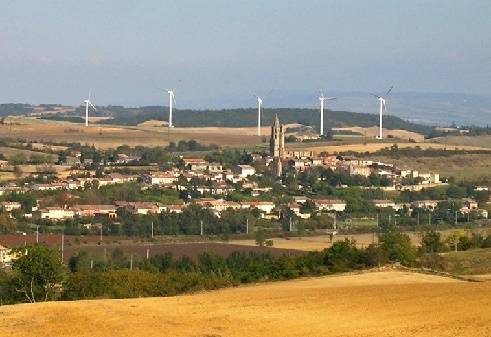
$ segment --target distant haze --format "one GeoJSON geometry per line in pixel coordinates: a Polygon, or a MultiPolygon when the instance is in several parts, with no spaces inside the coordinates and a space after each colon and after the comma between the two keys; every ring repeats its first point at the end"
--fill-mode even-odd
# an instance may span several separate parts
{"type": "Polygon", "coordinates": [[[437,0],[385,1],[333,1],[321,0],[287,1],[277,0],[261,1],[193,0],[173,1],[151,0],[140,1],[120,0],[45,0],[3,1],[0,16],[0,102],[47,103],[79,104],[92,89],[94,103],[132,106],[165,104],[167,100],[162,89],[175,88],[177,108],[220,108],[250,106],[255,104],[253,95],[270,96],[269,106],[304,106],[317,103],[316,97],[320,89],[327,95],[340,95],[334,108],[376,113],[376,104],[367,92],[382,92],[395,85],[393,99],[388,106],[391,113],[418,121],[423,118],[434,124],[491,122],[489,110],[491,79],[491,46],[489,42],[491,2],[482,0],[452,1],[437,0]]]}

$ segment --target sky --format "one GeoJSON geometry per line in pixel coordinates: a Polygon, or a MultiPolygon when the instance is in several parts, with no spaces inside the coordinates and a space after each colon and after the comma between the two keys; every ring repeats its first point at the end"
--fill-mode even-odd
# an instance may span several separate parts
{"type": "Polygon", "coordinates": [[[491,61],[490,21],[491,1],[386,0],[354,1],[304,0],[300,1],[270,0],[257,1],[227,0],[132,0],[3,0],[0,15],[0,102],[57,103],[77,105],[92,91],[95,105],[166,105],[166,89],[175,88],[178,108],[230,107],[234,105],[255,105],[254,95],[266,96],[273,90],[285,92],[351,92],[384,91],[393,84],[398,92],[459,93],[490,95],[491,61]]]}

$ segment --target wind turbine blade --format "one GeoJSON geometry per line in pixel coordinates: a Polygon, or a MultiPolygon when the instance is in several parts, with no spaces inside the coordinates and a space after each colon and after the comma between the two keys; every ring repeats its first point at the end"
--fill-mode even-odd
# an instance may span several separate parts
{"type": "Polygon", "coordinates": [[[324,98],[329,101],[330,100],[335,100],[338,98],[334,97],[330,97],[328,98],[324,98]]]}
{"type": "Polygon", "coordinates": [[[371,93],[369,94],[377,98],[381,98],[381,97],[375,94],[371,93]]]}
{"type": "Polygon", "coordinates": [[[389,95],[389,94],[392,90],[394,86],[392,85],[388,91],[387,90],[386,96],[389,95]]]}
{"type": "Polygon", "coordinates": [[[266,94],[266,95],[262,96],[267,99],[271,94],[274,90],[275,89],[273,89],[269,90],[266,94]]]}
{"type": "Polygon", "coordinates": [[[93,102],[88,101],[90,102],[88,102],[91,107],[96,111],[97,111],[96,107],[91,103],[93,102]]]}

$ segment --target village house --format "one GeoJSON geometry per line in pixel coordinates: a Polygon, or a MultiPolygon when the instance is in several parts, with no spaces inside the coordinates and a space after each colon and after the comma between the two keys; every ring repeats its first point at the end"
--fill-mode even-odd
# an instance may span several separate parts
{"type": "Polygon", "coordinates": [[[193,171],[203,171],[207,169],[208,165],[208,164],[204,159],[198,158],[184,158],[181,160],[183,160],[185,168],[186,168],[193,171]]]}
{"type": "Polygon", "coordinates": [[[297,171],[303,171],[312,166],[310,159],[292,159],[288,160],[288,166],[296,170],[297,171]]]}
{"type": "Polygon", "coordinates": [[[116,173],[111,173],[106,177],[111,179],[113,183],[117,184],[131,182],[137,181],[138,177],[138,175],[125,175],[120,173],[114,172],[116,173]]]}
{"type": "Polygon", "coordinates": [[[232,171],[234,174],[244,178],[250,176],[254,175],[256,172],[255,168],[249,165],[237,165],[232,167],[232,171]]]}
{"type": "Polygon", "coordinates": [[[77,216],[83,217],[106,216],[110,218],[117,218],[117,207],[113,205],[75,205],[70,208],[74,213],[77,216]]]}
{"type": "Polygon", "coordinates": [[[222,172],[223,170],[223,165],[222,165],[218,163],[209,163],[206,168],[207,171],[211,173],[215,173],[222,172]]]}
{"type": "Polygon", "coordinates": [[[235,202],[230,201],[226,201],[222,199],[204,198],[200,198],[202,199],[198,199],[194,200],[194,203],[199,206],[203,208],[206,208],[211,210],[217,215],[218,215],[222,212],[230,208],[233,209],[238,209],[240,208],[240,204],[235,202]]]}
{"type": "Polygon", "coordinates": [[[164,172],[153,172],[149,174],[143,176],[143,178],[144,182],[149,184],[156,185],[171,185],[175,183],[178,179],[179,178],[177,174],[171,171],[168,171],[164,172]]]}
{"type": "Polygon", "coordinates": [[[117,154],[117,159],[116,157],[115,163],[120,164],[127,164],[140,161],[141,160],[141,156],[128,155],[124,154],[117,154]]]}
{"type": "Polygon", "coordinates": [[[7,201],[4,201],[0,202],[0,209],[6,212],[12,212],[12,211],[21,209],[21,204],[18,202],[7,201]]]}
{"type": "Polygon", "coordinates": [[[367,177],[372,173],[372,169],[368,166],[353,164],[341,162],[338,165],[337,169],[338,169],[347,173],[350,175],[359,175],[367,177]]]}
{"type": "Polygon", "coordinates": [[[275,207],[274,203],[270,201],[242,201],[238,203],[240,204],[242,209],[257,209],[263,213],[267,214],[271,214],[275,207]]]}
{"type": "Polygon", "coordinates": [[[14,251],[4,246],[0,245],[0,266],[7,267],[5,266],[10,266],[15,259],[19,256],[19,254],[14,252],[14,251]]]}
{"type": "Polygon", "coordinates": [[[331,169],[332,170],[336,170],[339,160],[338,160],[337,156],[332,155],[330,156],[325,156],[321,157],[322,159],[322,164],[323,166],[331,169]]]}
{"type": "Polygon", "coordinates": [[[299,203],[297,204],[302,204],[308,202],[306,201],[310,199],[309,198],[305,196],[293,196],[292,198],[294,202],[299,203]]]}
{"type": "Polygon", "coordinates": [[[397,210],[398,210],[398,207],[394,201],[390,200],[372,200],[373,205],[378,208],[391,208],[397,210]]]}
{"type": "Polygon", "coordinates": [[[180,214],[183,210],[184,209],[184,205],[182,204],[170,204],[168,205],[163,205],[163,210],[164,212],[180,214]]]}
{"type": "Polygon", "coordinates": [[[315,157],[315,153],[312,151],[285,151],[285,158],[290,158],[305,159],[315,157]]]}
{"type": "Polygon", "coordinates": [[[298,203],[296,202],[292,202],[288,204],[288,208],[297,216],[303,219],[308,219],[312,216],[311,215],[310,213],[301,213],[300,209],[301,207],[302,206],[298,203]]]}
{"type": "Polygon", "coordinates": [[[437,206],[440,201],[436,200],[419,200],[411,203],[411,204],[413,208],[419,208],[432,210],[436,209],[437,206]]]}
{"type": "Polygon", "coordinates": [[[35,191],[46,191],[63,190],[68,188],[68,187],[67,183],[59,182],[55,183],[41,184],[35,184],[31,186],[31,189],[35,191]]]}
{"type": "Polygon", "coordinates": [[[60,221],[60,220],[71,219],[74,217],[74,211],[69,209],[67,209],[60,207],[46,207],[38,210],[34,212],[33,216],[36,218],[41,219],[60,221]]]}
{"type": "Polygon", "coordinates": [[[319,211],[330,211],[343,212],[346,208],[346,204],[347,203],[342,200],[338,199],[312,199],[316,207],[319,211]]]}
{"type": "Polygon", "coordinates": [[[26,190],[18,186],[10,184],[11,185],[1,186],[0,187],[0,196],[1,196],[7,193],[14,192],[20,193],[25,191],[26,190]]]}
{"type": "Polygon", "coordinates": [[[266,193],[270,192],[272,189],[272,187],[259,187],[255,186],[257,187],[252,187],[251,195],[255,197],[263,194],[266,193]]]}
{"type": "Polygon", "coordinates": [[[165,206],[162,204],[157,202],[137,201],[133,202],[125,201],[115,201],[116,208],[124,209],[133,214],[145,215],[150,214],[156,214],[161,213],[165,210],[165,206]]]}

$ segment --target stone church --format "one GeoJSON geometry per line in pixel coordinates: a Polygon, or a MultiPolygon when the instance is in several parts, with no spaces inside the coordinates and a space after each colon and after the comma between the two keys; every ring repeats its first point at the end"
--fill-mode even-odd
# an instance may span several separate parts
{"type": "Polygon", "coordinates": [[[285,130],[284,126],[280,123],[278,114],[276,114],[274,123],[271,129],[270,148],[270,154],[273,158],[271,169],[277,176],[281,176],[282,172],[282,161],[285,156],[285,130]]]}

